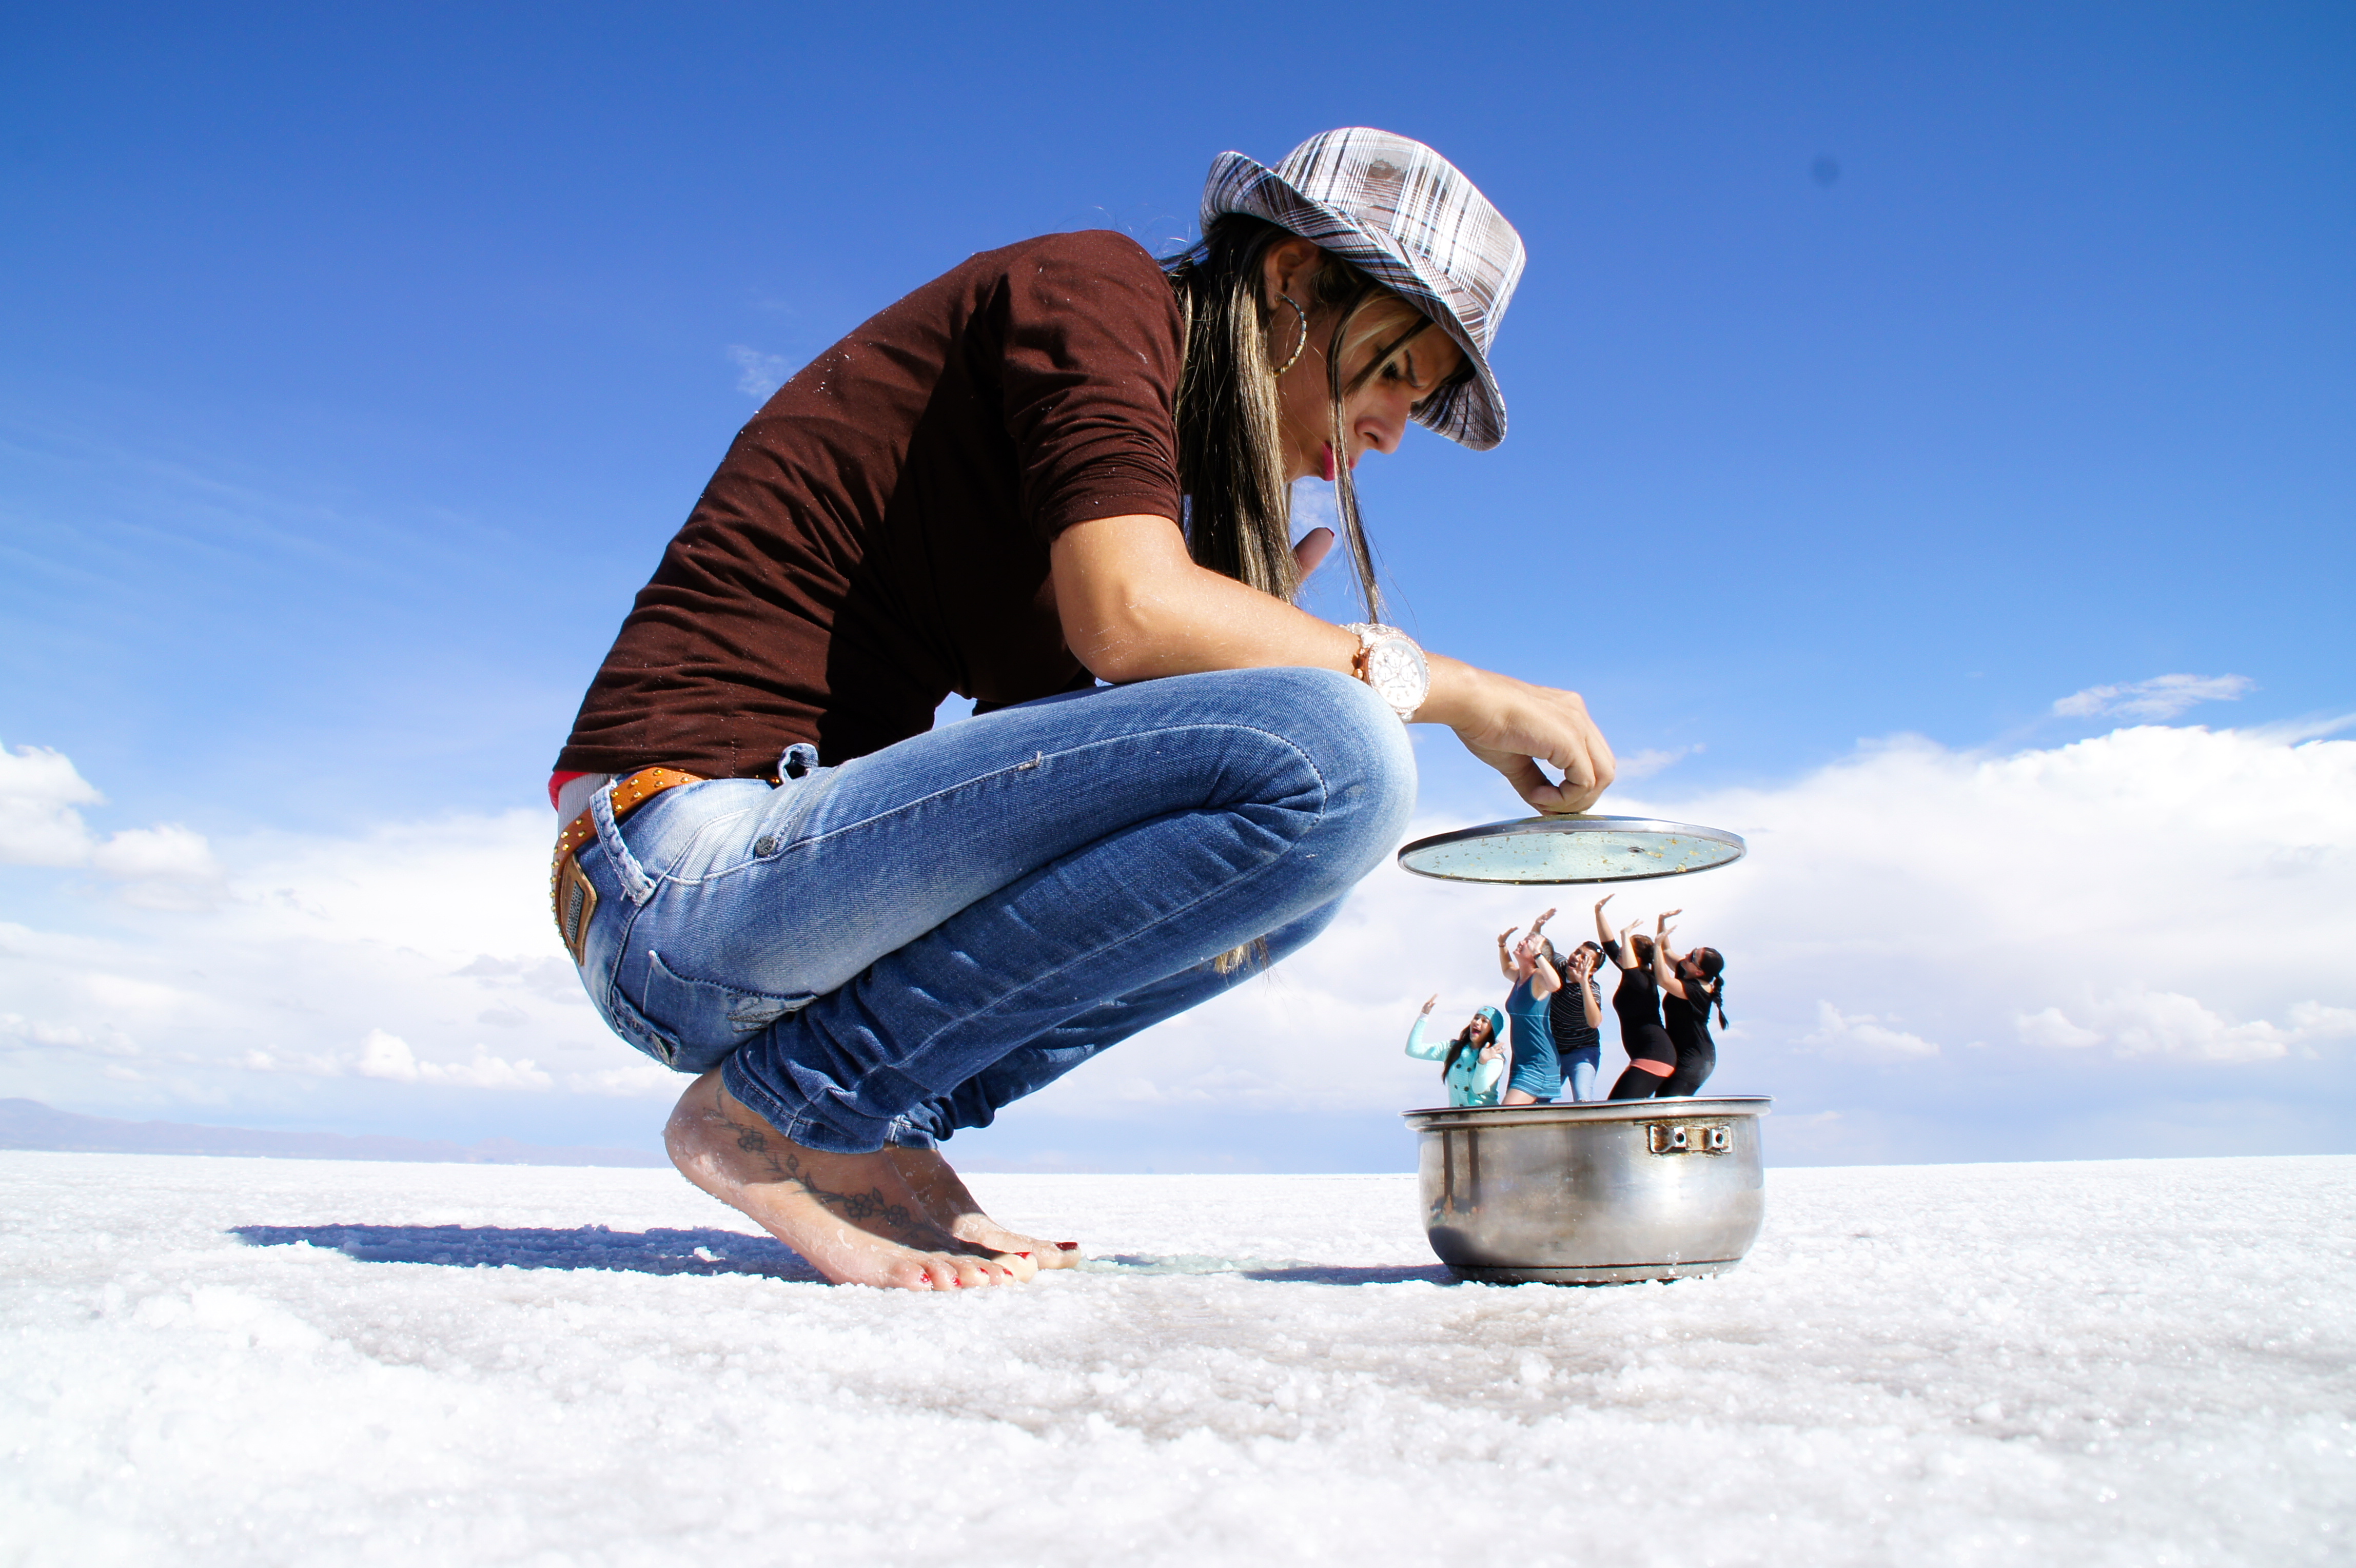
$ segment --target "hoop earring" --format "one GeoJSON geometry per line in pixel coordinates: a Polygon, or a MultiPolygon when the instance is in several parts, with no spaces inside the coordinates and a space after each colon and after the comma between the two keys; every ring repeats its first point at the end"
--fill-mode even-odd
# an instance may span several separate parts
{"type": "Polygon", "coordinates": [[[1274,375],[1280,378],[1292,368],[1305,349],[1308,338],[1308,321],[1305,310],[1287,294],[1280,296],[1285,303],[1293,308],[1299,319],[1299,339],[1290,356],[1284,363],[1274,370],[1274,375]]]}

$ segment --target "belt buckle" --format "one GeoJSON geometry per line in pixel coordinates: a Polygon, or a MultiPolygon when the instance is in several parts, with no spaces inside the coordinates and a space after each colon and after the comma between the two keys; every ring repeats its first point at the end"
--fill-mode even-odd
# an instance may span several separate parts
{"type": "Polygon", "coordinates": [[[576,854],[565,854],[556,887],[556,912],[560,939],[578,968],[585,962],[585,945],[591,921],[599,902],[596,891],[581,867],[576,854]]]}

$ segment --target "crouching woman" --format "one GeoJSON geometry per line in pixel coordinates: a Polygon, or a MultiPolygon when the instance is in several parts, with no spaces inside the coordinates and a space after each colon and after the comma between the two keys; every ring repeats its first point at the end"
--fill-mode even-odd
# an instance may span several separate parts
{"type": "Polygon", "coordinates": [[[741,432],[622,627],[556,763],[558,924],[593,1003],[617,1035],[691,1081],[665,1134],[677,1167],[840,1281],[926,1290],[1011,1283],[1064,1257],[982,1214],[937,1147],[1132,1034],[1212,997],[1311,940],[1403,833],[1416,779],[1401,720],[1446,725],[1540,811],[1582,810],[1612,779],[1612,758],[1578,697],[1426,654],[1381,621],[1351,470],[1419,423],[1478,450],[1502,439],[1505,415],[1486,357],[1523,260],[1515,233],[1461,173],[1419,143],[1357,129],[1317,136],[1274,170],[1231,153],[1213,166],[1198,245],[1163,264],[1117,233],[1055,234],[980,254],[879,313],[793,378],[741,432]],[[1291,540],[1290,486],[1312,476],[1328,480],[1368,623],[1339,628],[1290,603],[1333,535],[1291,540]],[[974,699],[976,718],[932,730],[933,711],[952,691],[974,699]]]}

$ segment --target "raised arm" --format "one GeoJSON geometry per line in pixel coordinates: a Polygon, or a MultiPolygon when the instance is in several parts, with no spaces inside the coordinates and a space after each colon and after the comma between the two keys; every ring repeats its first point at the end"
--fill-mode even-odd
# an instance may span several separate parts
{"type": "Polygon", "coordinates": [[[1622,971],[1633,971],[1640,966],[1627,940],[1629,934],[1641,921],[1640,918],[1620,928],[1616,936],[1607,931],[1602,940],[1608,954],[1622,971]]]}
{"type": "Polygon", "coordinates": [[[1506,931],[1500,933],[1497,939],[1498,960],[1502,974],[1510,981],[1518,980],[1514,960],[1507,948],[1507,940],[1518,928],[1509,928],[1506,931]]]}
{"type": "Polygon", "coordinates": [[[1604,898],[1598,900],[1594,907],[1594,917],[1598,943],[1605,945],[1611,944],[1614,940],[1613,934],[1607,923],[1603,912],[1604,906],[1616,895],[1607,895],[1604,898]]]}
{"type": "Polygon", "coordinates": [[[1532,971],[1532,996],[1543,1000],[1560,989],[1562,982],[1558,972],[1540,949],[1534,947],[1530,950],[1532,971]]]}
{"type": "Polygon", "coordinates": [[[1418,1059],[1433,1060],[1441,1058],[1445,1054],[1449,1041],[1427,1041],[1425,1031],[1428,1021],[1437,1001],[1437,993],[1423,1004],[1412,1025],[1406,1047],[1406,1054],[1418,1059]]]}
{"type": "Polygon", "coordinates": [[[1578,958],[1574,959],[1571,983],[1575,985],[1581,1002],[1587,1027],[1600,1029],[1602,1020],[1602,1010],[1598,990],[1590,981],[1594,966],[1592,957],[1583,948],[1578,958]]]}
{"type": "MultiPolygon", "coordinates": [[[[1066,641],[1083,664],[1101,680],[1120,683],[1199,671],[1280,666],[1312,666],[1351,673],[1360,649],[1356,636],[1281,600],[1194,563],[1177,522],[1166,518],[1133,514],[1080,522],[1063,531],[1051,547],[1051,584],[1066,641]]],[[[1577,812],[1593,803],[1615,776],[1613,757],[1577,693],[1533,685],[1430,652],[1430,691],[1414,721],[1447,725],[1474,755],[1504,774],[1529,806],[1546,813],[1577,812]],[[1558,783],[1540,771],[1541,761],[1562,772],[1558,783]]]]}
{"type": "Polygon", "coordinates": [[[1654,944],[1654,974],[1665,993],[1683,1000],[1687,995],[1684,983],[1676,972],[1665,940],[1669,928],[1660,927],[1654,944]]]}

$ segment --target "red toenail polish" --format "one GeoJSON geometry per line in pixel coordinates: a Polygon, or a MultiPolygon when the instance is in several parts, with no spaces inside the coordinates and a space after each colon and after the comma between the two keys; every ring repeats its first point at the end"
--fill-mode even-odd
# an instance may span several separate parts
{"type": "Polygon", "coordinates": [[[1060,1241],[1055,1244],[1061,1251],[1077,1251],[1080,1244],[1076,1241],[1060,1241]]]}
{"type": "Polygon", "coordinates": [[[1026,1258],[1030,1258],[1033,1255],[1029,1251],[1019,1251],[1015,1255],[1026,1258]]]}

